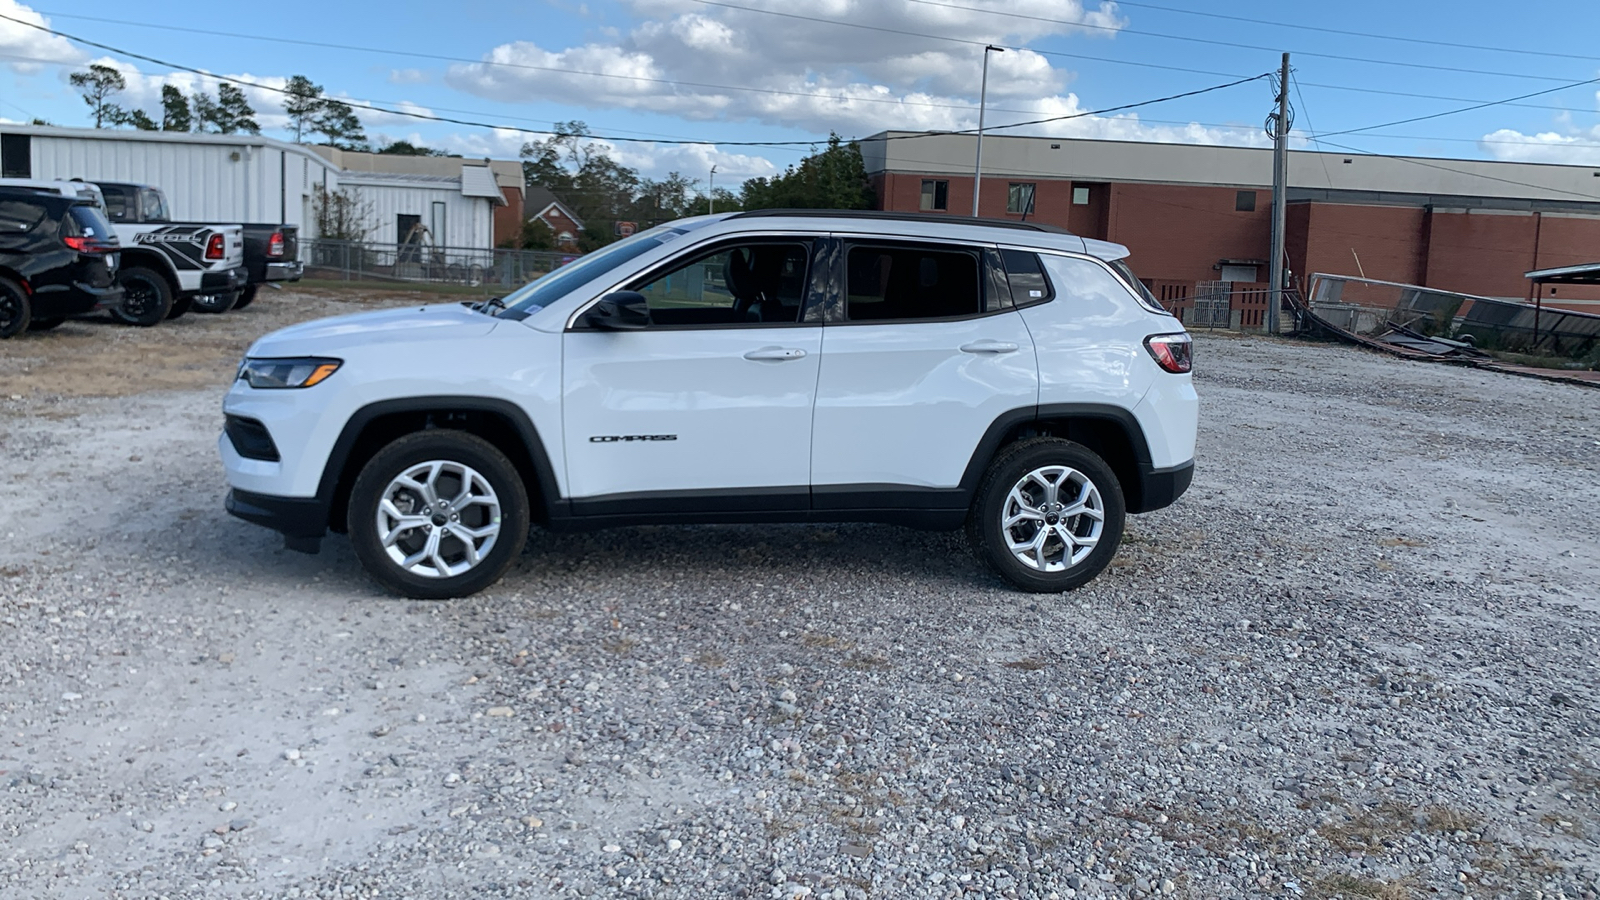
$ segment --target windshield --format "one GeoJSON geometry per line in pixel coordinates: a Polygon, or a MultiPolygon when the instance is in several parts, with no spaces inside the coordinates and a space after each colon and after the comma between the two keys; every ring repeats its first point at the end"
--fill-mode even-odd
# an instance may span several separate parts
{"type": "Polygon", "coordinates": [[[659,247],[684,231],[663,225],[639,233],[584,256],[535,280],[502,299],[506,308],[501,314],[504,318],[523,319],[585,283],[601,276],[606,272],[659,247]]]}

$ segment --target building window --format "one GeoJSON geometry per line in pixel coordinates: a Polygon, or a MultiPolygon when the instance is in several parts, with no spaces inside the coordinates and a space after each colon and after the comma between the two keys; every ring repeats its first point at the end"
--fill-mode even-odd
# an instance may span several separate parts
{"type": "Polygon", "coordinates": [[[1036,188],[1035,183],[1011,183],[1008,188],[1007,213],[1030,214],[1034,212],[1034,203],[1036,188]]]}
{"type": "Polygon", "coordinates": [[[1073,205],[1089,205],[1090,201],[1090,188],[1086,187],[1073,187],[1072,200],[1073,205]]]}
{"type": "Polygon", "coordinates": [[[23,134],[7,134],[0,137],[0,177],[15,178],[31,178],[31,136],[23,134]]]}
{"type": "Polygon", "coordinates": [[[921,195],[920,208],[925,211],[943,211],[948,209],[948,190],[949,182],[945,180],[924,179],[921,184],[921,195]]]}
{"type": "Polygon", "coordinates": [[[1256,191],[1238,191],[1236,194],[1236,211],[1247,212],[1251,212],[1255,210],[1256,206],[1256,191]]]}
{"type": "Polygon", "coordinates": [[[1243,283],[1258,283],[1258,267],[1251,265],[1225,265],[1220,265],[1220,276],[1218,280],[1226,282],[1243,283]]]}

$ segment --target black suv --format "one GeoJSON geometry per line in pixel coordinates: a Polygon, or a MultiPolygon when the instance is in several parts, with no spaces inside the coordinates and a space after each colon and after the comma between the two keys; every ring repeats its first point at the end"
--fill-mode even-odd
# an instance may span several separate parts
{"type": "Polygon", "coordinates": [[[55,327],[67,318],[118,305],[124,293],[114,279],[120,245],[108,221],[94,204],[48,191],[0,187],[0,338],[10,338],[26,329],[41,330],[55,327]]]}

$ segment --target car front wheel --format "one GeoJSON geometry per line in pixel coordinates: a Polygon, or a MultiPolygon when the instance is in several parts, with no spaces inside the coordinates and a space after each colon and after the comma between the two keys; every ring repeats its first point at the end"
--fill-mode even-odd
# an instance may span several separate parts
{"type": "Polygon", "coordinates": [[[355,552],[372,578],[397,593],[417,599],[447,599],[467,596],[494,584],[519,555],[527,540],[530,516],[526,490],[514,466],[494,445],[474,435],[446,429],[435,429],[402,437],[383,448],[362,468],[351,491],[347,523],[355,552]]]}
{"type": "Polygon", "coordinates": [[[1119,481],[1101,458],[1080,443],[1047,437],[1023,440],[1004,449],[991,464],[980,485],[968,522],[968,536],[979,555],[1005,580],[1024,591],[1059,592],[1076,589],[1094,578],[1107,566],[1118,548],[1124,527],[1125,504],[1119,481]]]}

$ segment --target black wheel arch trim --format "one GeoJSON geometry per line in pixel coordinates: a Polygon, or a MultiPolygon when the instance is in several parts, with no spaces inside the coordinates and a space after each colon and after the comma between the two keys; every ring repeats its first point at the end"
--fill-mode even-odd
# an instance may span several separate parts
{"type": "Polygon", "coordinates": [[[530,504],[536,509],[542,508],[545,520],[565,517],[567,501],[560,494],[553,467],[537,430],[527,412],[511,401],[478,396],[431,395],[374,402],[362,407],[349,417],[325,461],[316,496],[323,509],[324,521],[332,509],[338,487],[351,454],[365,428],[380,417],[397,414],[435,412],[479,412],[497,415],[509,421],[524,445],[537,481],[538,499],[530,498],[530,504]]]}

